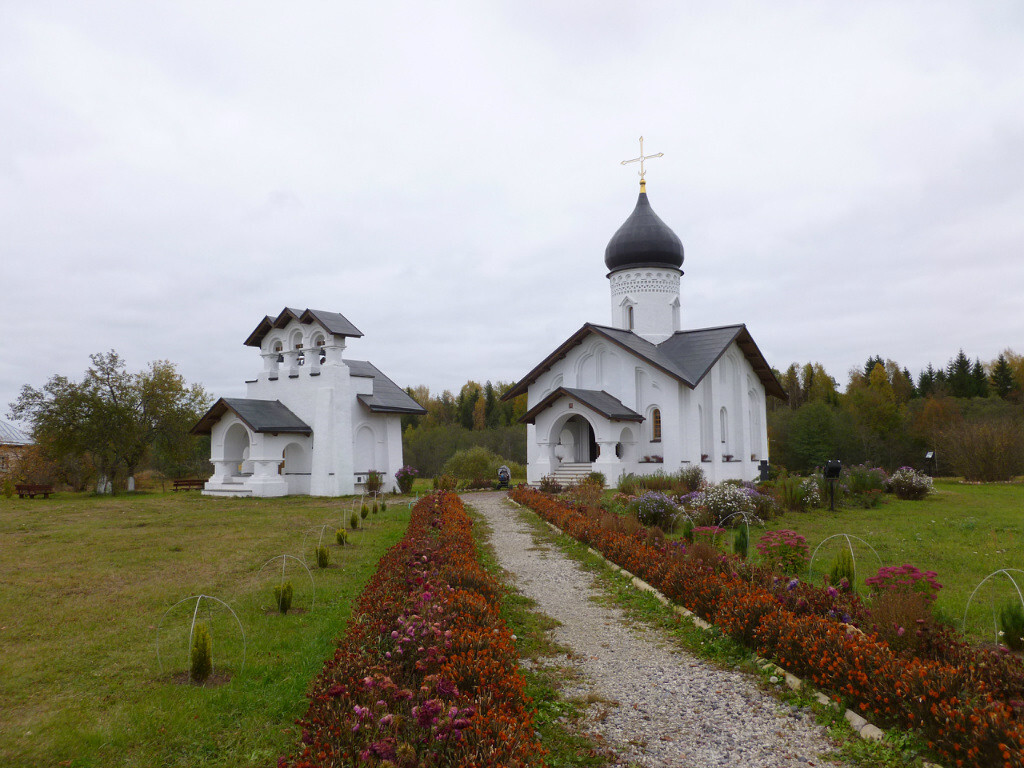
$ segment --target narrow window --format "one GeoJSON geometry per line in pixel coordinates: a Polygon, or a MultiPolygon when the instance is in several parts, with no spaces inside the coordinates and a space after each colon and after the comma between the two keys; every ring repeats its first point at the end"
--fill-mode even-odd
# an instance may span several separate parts
{"type": "Polygon", "coordinates": [[[727,441],[728,425],[726,408],[722,407],[720,411],[721,440],[724,445],[727,441]]]}
{"type": "Polygon", "coordinates": [[[634,309],[632,305],[627,308],[627,330],[633,330],[634,326],[634,309]]]}
{"type": "Polygon", "coordinates": [[[655,408],[652,412],[652,442],[660,442],[662,434],[661,419],[660,409],[655,408]]]}

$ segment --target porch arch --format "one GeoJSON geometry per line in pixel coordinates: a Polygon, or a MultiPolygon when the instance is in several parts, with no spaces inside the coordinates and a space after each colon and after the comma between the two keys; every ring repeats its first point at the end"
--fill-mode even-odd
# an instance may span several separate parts
{"type": "Polygon", "coordinates": [[[553,422],[548,437],[551,444],[555,446],[555,454],[561,461],[571,463],[591,463],[597,460],[596,426],[582,413],[575,412],[564,414],[553,422]]]}

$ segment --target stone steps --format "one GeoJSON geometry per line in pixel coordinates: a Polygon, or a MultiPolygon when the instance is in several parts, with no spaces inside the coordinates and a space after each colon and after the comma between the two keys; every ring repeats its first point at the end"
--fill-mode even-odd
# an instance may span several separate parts
{"type": "Polygon", "coordinates": [[[593,465],[590,463],[564,463],[560,464],[557,470],[550,475],[555,481],[564,486],[573,484],[593,471],[593,465]]]}

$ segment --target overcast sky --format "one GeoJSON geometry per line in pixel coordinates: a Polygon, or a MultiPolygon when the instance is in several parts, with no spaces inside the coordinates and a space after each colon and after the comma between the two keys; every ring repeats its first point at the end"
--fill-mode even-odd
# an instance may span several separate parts
{"type": "Polygon", "coordinates": [[[1024,9],[1020,2],[511,2],[64,2],[0,0],[0,297],[4,325],[0,358],[0,416],[24,383],[40,387],[55,372],[80,378],[91,353],[117,349],[135,370],[156,359],[169,359],[216,396],[239,396],[262,361],[243,341],[262,318],[287,306],[340,311],[365,333],[346,354],[373,362],[399,384],[458,389],[467,379],[516,381],[583,323],[611,321],[603,248],[636,203],[637,169],[618,164],[644,150],[665,154],[647,165],[651,206],[684,242],[683,325],[690,328],[745,322],[772,366],[818,360],[844,385],[848,369],[879,353],[917,372],[928,362],[944,363],[960,349],[987,362],[1007,346],[1024,353],[1024,9]]]}

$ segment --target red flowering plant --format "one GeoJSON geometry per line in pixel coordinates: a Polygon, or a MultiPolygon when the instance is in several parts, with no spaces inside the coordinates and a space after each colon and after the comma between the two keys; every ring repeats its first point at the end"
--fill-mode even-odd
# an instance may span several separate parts
{"type": "Polygon", "coordinates": [[[807,569],[809,561],[809,553],[808,546],[804,537],[791,530],[785,529],[766,532],[757,545],[757,549],[766,565],[784,575],[791,576],[804,573],[807,569]]]}
{"type": "Polygon", "coordinates": [[[857,616],[832,615],[824,610],[830,600],[848,599],[856,614],[856,599],[774,574],[765,567],[750,566],[725,555],[711,559],[695,559],[673,542],[652,548],[643,536],[595,526],[584,516],[529,488],[516,488],[510,495],[565,531],[601,552],[605,557],[649,582],[671,599],[718,625],[720,630],[832,694],[834,698],[881,725],[916,729],[927,738],[930,748],[951,766],[998,766],[1024,768],[1024,703],[1015,698],[1024,678],[1020,669],[1005,664],[997,668],[1016,682],[994,681],[988,652],[971,653],[963,642],[951,644],[954,663],[911,655],[895,649],[873,633],[863,634],[844,622],[857,616]]]}
{"type": "Polygon", "coordinates": [[[469,520],[457,495],[440,493],[423,498],[416,506],[405,538],[386,554],[358,600],[346,634],[314,682],[309,709],[302,721],[302,744],[296,755],[278,760],[278,765],[299,768],[360,765],[405,768],[423,765],[434,766],[543,765],[543,749],[537,741],[510,630],[499,617],[499,587],[477,561],[469,520]]]}
{"type": "Polygon", "coordinates": [[[879,594],[885,592],[910,592],[920,594],[929,603],[934,601],[942,585],[936,581],[937,572],[931,571],[924,572],[909,563],[899,566],[881,567],[875,576],[867,578],[865,582],[874,594],[879,594]]]}

